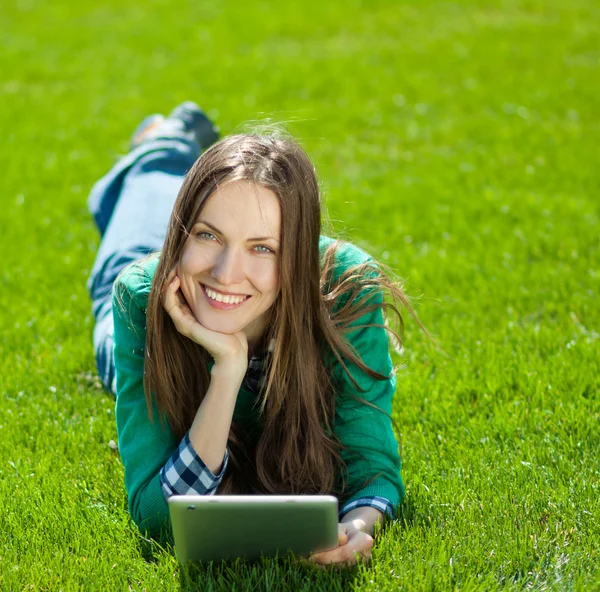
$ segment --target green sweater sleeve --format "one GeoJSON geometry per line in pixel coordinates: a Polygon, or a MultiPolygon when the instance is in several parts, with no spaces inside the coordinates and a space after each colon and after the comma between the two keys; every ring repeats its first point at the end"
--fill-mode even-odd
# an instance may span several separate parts
{"type": "Polygon", "coordinates": [[[124,468],[125,485],[127,492],[130,515],[141,530],[153,536],[169,526],[168,507],[160,485],[159,472],[176,448],[177,443],[168,425],[160,421],[157,410],[153,409],[153,421],[150,421],[143,386],[144,353],[146,330],[146,306],[152,280],[141,266],[132,265],[115,280],[113,293],[114,339],[114,352],[117,384],[116,415],[119,449],[124,468]]]}
{"type": "MultiPolygon", "coordinates": [[[[366,365],[381,374],[389,377],[385,380],[372,379],[355,365],[348,364],[348,368],[362,390],[357,389],[339,363],[334,366],[333,375],[337,385],[335,427],[337,435],[345,449],[340,453],[347,467],[346,489],[351,495],[344,499],[344,504],[369,496],[380,496],[388,499],[396,508],[404,499],[404,486],[401,476],[401,461],[391,419],[385,414],[391,414],[396,384],[393,366],[390,356],[388,334],[383,327],[360,327],[369,324],[384,325],[382,309],[378,308],[353,322],[352,326],[357,327],[345,336],[366,365]],[[358,401],[357,397],[375,405],[377,409],[358,401]],[[375,477],[370,484],[365,485],[366,481],[375,477]]],[[[383,295],[379,291],[369,299],[368,304],[383,303],[383,295]]]]}

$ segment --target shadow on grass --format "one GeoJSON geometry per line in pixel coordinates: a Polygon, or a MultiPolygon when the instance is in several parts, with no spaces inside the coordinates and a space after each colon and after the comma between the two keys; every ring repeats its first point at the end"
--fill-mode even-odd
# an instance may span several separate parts
{"type": "Polygon", "coordinates": [[[182,591],[210,591],[245,592],[249,590],[256,592],[279,590],[339,592],[355,588],[357,581],[365,570],[365,566],[340,568],[335,566],[323,567],[308,565],[291,554],[281,558],[262,558],[253,562],[243,559],[219,562],[210,562],[206,564],[192,563],[180,566],[180,587],[182,591]]]}
{"type": "Polygon", "coordinates": [[[413,497],[408,494],[399,509],[397,519],[393,522],[396,524],[400,524],[402,529],[406,530],[410,529],[414,526],[418,519],[416,506],[415,506],[413,497]]]}
{"type": "Polygon", "coordinates": [[[145,562],[155,564],[159,563],[164,555],[175,555],[174,544],[172,534],[164,535],[156,539],[146,538],[140,535],[139,542],[139,548],[141,556],[145,562]]]}

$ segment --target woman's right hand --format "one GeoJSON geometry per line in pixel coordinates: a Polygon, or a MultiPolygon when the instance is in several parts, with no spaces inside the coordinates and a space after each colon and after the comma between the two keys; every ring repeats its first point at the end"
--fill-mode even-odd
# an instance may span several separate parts
{"type": "Polygon", "coordinates": [[[230,371],[234,366],[243,377],[247,368],[248,344],[246,336],[243,331],[232,334],[227,334],[209,330],[198,321],[189,306],[183,294],[180,290],[180,280],[174,269],[170,274],[162,294],[163,306],[171,318],[178,332],[205,348],[215,360],[215,366],[227,366],[230,371]]]}

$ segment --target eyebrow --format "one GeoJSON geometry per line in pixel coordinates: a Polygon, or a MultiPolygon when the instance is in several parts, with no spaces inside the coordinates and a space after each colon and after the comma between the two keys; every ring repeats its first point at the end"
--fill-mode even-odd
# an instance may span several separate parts
{"type": "MultiPolygon", "coordinates": [[[[279,241],[275,238],[271,236],[266,236],[262,237],[258,237],[246,239],[251,242],[260,241],[271,240],[279,244],[279,241]]],[[[213,225],[203,220],[198,220],[195,224],[202,224],[221,235],[224,234],[220,230],[213,225]]]]}

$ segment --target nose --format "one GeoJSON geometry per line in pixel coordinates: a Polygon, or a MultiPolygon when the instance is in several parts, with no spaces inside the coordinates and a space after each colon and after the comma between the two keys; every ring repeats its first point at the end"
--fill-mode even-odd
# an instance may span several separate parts
{"type": "Polygon", "coordinates": [[[222,249],[215,261],[215,263],[211,270],[211,276],[223,286],[237,284],[242,282],[245,276],[244,274],[242,257],[238,250],[226,247],[222,249]]]}

